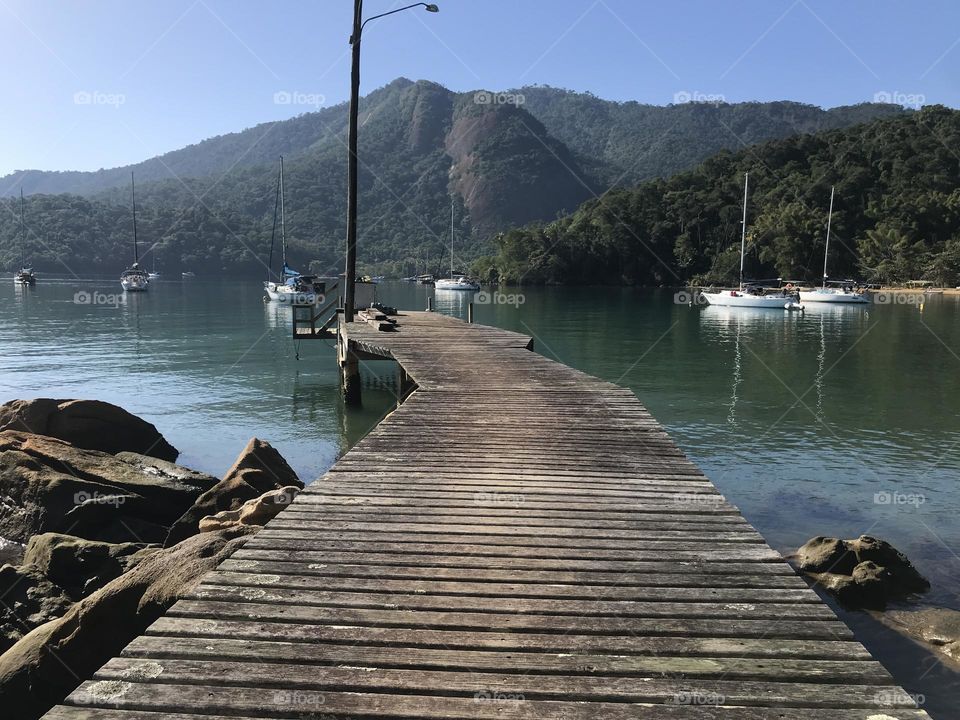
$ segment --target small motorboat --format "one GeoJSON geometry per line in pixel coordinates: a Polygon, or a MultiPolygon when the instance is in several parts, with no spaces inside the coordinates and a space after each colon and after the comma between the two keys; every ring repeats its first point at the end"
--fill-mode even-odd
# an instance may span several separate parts
{"type": "Polygon", "coordinates": [[[182,280],[183,279],[192,279],[196,277],[195,273],[191,271],[185,271],[181,273],[182,280]]]}

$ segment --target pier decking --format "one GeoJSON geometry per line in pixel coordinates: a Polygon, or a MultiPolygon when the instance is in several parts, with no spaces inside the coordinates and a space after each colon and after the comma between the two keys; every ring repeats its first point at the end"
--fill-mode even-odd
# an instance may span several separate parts
{"type": "Polygon", "coordinates": [[[402,313],[395,332],[381,332],[360,321],[349,326],[349,348],[363,356],[395,358],[418,389],[288,508],[47,717],[56,720],[283,718],[394,720],[692,718],[885,720],[927,717],[822,602],[682,453],[631,392],[530,352],[531,338],[430,313],[402,313]]]}

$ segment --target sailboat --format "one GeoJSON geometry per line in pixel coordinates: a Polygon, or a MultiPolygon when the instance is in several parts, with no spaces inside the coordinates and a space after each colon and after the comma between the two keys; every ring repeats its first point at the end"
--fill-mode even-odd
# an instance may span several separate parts
{"type": "Polygon", "coordinates": [[[463,274],[454,271],[454,254],[453,250],[454,236],[454,206],[451,200],[450,250],[450,278],[439,278],[435,280],[435,290],[478,291],[480,288],[479,284],[474,281],[463,274]]]}
{"type": "Polygon", "coordinates": [[[156,253],[154,247],[153,258],[153,265],[152,270],[148,272],[148,279],[153,280],[160,279],[161,274],[156,268],[156,253]]]}
{"type": "Polygon", "coordinates": [[[264,289],[269,299],[278,302],[292,304],[315,304],[323,299],[323,285],[314,282],[316,276],[304,275],[289,267],[286,255],[284,189],[284,170],[283,157],[281,156],[275,204],[275,208],[270,256],[268,267],[268,280],[264,282],[264,289]],[[279,282],[272,281],[269,277],[273,261],[274,242],[277,228],[278,210],[280,227],[282,267],[279,282]]]}
{"type": "Polygon", "coordinates": [[[24,254],[25,237],[25,233],[23,201],[23,192],[21,187],[20,194],[20,244],[21,264],[20,268],[14,275],[14,281],[19,284],[33,286],[36,282],[36,278],[32,268],[26,266],[24,254]]]}
{"type": "Polygon", "coordinates": [[[843,303],[863,304],[870,303],[866,293],[856,291],[854,282],[850,280],[842,281],[829,281],[827,272],[829,253],[829,245],[835,188],[831,187],[830,203],[827,227],[822,287],[809,290],[801,290],[799,294],[801,301],[808,302],[843,303]],[[834,286],[828,288],[828,283],[834,286]]]}
{"type": "Polygon", "coordinates": [[[702,292],[703,298],[711,305],[738,307],[781,309],[793,310],[802,308],[795,293],[778,290],[770,292],[755,283],[744,283],[744,268],[748,187],[748,180],[749,172],[744,174],[744,194],[741,241],[739,287],[735,289],[727,289],[702,292]]]}
{"type": "Polygon", "coordinates": [[[132,266],[126,270],[121,275],[120,280],[123,290],[129,292],[145,292],[148,288],[149,282],[148,273],[140,268],[138,250],[136,218],[135,189],[134,176],[131,171],[131,192],[133,227],[134,262],[132,266]]]}

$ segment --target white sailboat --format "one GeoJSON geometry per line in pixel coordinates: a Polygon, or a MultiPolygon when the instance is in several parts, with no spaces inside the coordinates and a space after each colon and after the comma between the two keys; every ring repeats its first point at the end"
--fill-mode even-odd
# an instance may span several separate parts
{"type": "Polygon", "coordinates": [[[821,287],[810,290],[801,290],[799,294],[801,301],[806,302],[864,304],[869,303],[869,299],[865,292],[859,292],[855,290],[853,281],[829,281],[827,272],[832,215],[835,188],[831,187],[831,192],[827,226],[823,276],[823,282],[821,287]],[[831,283],[834,287],[827,287],[831,283]]]}
{"type": "Polygon", "coordinates": [[[769,292],[756,285],[743,282],[744,268],[748,187],[748,173],[745,173],[740,262],[740,280],[738,289],[729,289],[706,291],[701,293],[706,302],[712,305],[732,307],[744,307],[794,310],[802,308],[795,294],[781,290],[769,292]]]}
{"type": "Polygon", "coordinates": [[[24,252],[25,238],[24,209],[23,192],[21,187],[20,192],[20,244],[21,264],[20,268],[14,275],[14,282],[20,285],[34,286],[36,282],[36,278],[32,268],[26,266],[24,252]]]}
{"type": "Polygon", "coordinates": [[[122,273],[120,279],[121,285],[124,291],[129,292],[143,292],[147,291],[149,284],[149,280],[148,273],[139,266],[137,234],[136,217],[135,192],[134,176],[131,171],[131,191],[133,226],[134,261],[133,265],[122,273]]]}
{"type": "Polygon", "coordinates": [[[323,289],[320,284],[314,282],[316,276],[303,275],[287,265],[285,234],[284,179],[283,157],[281,155],[276,199],[270,257],[268,265],[268,274],[273,261],[273,249],[279,209],[282,266],[279,281],[268,280],[264,282],[264,289],[269,300],[287,304],[308,305],[316,304],[323,300],[323,289]]]}
{"type": "Polygon", "coordinates": [[[454,271],[454,254],[453,250],[454,236],[454,205],[451,201],[450,251],[450,277],[436,279],[434,285],[436,290],[477,291],[480,289],[480,285],[465,275],[454,271]]]}

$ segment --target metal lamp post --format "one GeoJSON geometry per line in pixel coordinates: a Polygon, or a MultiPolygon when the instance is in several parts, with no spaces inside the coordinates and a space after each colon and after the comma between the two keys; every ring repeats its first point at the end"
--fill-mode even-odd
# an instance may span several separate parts
{"type": "Polygon", "coordinates": [[[351,89],[349,113],[348,164],[348,204],[344,306],[344,322],[352,322],[354,316],[356,268],[357,212],[358,174],[357,144],[360,73],[360,51],[363,28],[370,21],[416,7],[424,7],[426,11],[435,13],[440,11],[436,4],[419,2],[371,17],[364,21],[362,17],[362,0],[354,0],[354,9],[353,30],[349,41],[352,47],[351,89]]]}

